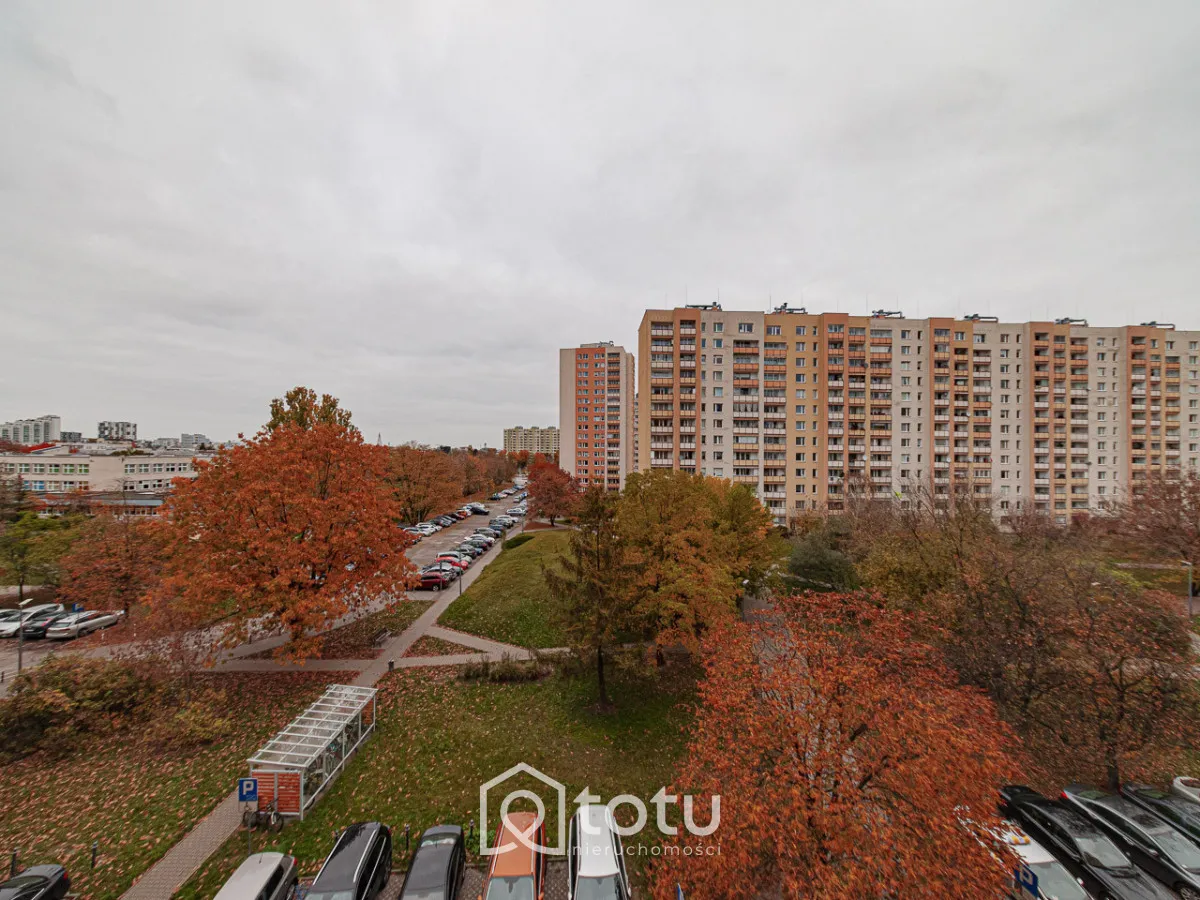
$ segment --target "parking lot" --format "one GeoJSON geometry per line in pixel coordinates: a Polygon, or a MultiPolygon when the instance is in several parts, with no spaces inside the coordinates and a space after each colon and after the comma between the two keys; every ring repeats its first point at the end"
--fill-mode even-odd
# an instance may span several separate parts
{"type": "MultiPolygon", "coordinates": [[[[494,501],[482,501],[489,509],[488,515],[475,515],[425,538],[409,550],[409,558],[419,567],[433,561],[440,552],[454,548],[478,527],[486,525],[489,519],[516,505],[516,501],[512,497],[494,501]]],[[[26,667],[33,666],[51,650],[68,650],[72,642],[41,639],[24,642],[24,663],[26,667]]],[[[6,683],[14,677],[17,671],[17,639],[0,638],[0,683],[6,683]]],[[[111,632],[115,638],[119,632],[118,628],[111,632]]],[[[421,596],[419,592],[413,596],[421,596]]]]}

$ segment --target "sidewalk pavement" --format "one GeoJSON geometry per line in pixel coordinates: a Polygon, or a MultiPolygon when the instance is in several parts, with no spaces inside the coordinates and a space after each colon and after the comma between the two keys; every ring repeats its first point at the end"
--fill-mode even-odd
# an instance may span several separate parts
{"type": "MultiPolygon", "coordinates": [[[[240,826],[240,808],[235,790],[225,797],[215,809],[141,876],[122,896],[121,900],[168,900],[240,826]]],[[[460,656],[404,659],[404,653],[422,636],[435,626],[438,618],[502,551],[499,542],[459,579],[460,586],[442,592],[438,600],[401,634],[390,639],[383,646],[383,651],[378,660],[359,661],[367,664],[354,681],[353,685],[372,687],[389,671],[388,661],[394,661],[396,668],[411,668],[430,664],[429,659],[443,660],[439,665],[460,664],[478,659],[480,654],[464,654],[460,656]]],[[[267,638],[234,651],[230,659],[278,646],[282,639],[267,638]]],[[[270,660],[245,660],[240,665],[263,663],[267,672],[287,670],[270,660]]],[[[331,664],[330,669],[347,669],[346,661],[319,661],[331,664]]],[[[307,664],[311,671],[316,660],[307,664]]],[[[513,535],[523,530],[523,525],[513,535]]]]}

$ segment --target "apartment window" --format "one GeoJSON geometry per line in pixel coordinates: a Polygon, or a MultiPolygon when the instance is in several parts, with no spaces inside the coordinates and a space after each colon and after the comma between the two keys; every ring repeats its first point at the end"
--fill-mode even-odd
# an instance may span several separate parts
{"type": "Polygon", "coordinates": [[[973,334],[973,339],[974,343],[978,344],[982,344],[986,343],[986,335],[981,333],[973,334]]]}
{"type": "Polygon", "coordinates": [[[745,322],[738,322],[738,332],[744,334],[753,332],[753,323],[745,322]]]}
{"type": "Polygon", "coordinates": [[[911,339],[911,330],[905,330],[901,329],[901,339],[911,339]]]}
{"type": "Polygon", "coordinates": [[[723,333],[723,322],[714,322],[712,329],[714,333],[723,333]]]}
{"type": "Polygon", "coordinates": [[[775,325],[771,326],[767,326],[766,331],[767,335],[781,335],[782,332],[781,327],[782,326],[775,325]]]}
{"type": "Polygon", "coordinates": [[[806,326],[800,325],[802,326],[796,326],[795,331],[796,336],[806,336],[807,330],[806,326]]]}
{"type": "Polygon", "coordinates": [[[711,390],[713,390],[713,397],[723,397],[723,387],[715,387],[711,390]]]}
{"type": "Polygon", "coordinates": [[[960,342],[965,340],[965,333],[961,331],[956,331],[954,334],[954,340],[960,342]]]}

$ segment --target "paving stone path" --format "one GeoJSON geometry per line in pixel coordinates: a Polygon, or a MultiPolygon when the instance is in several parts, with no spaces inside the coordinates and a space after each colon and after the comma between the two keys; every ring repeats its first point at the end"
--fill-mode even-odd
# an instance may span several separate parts
{"type": "MultiPolygon", "coordinates": [[[[501,547],[498,543],[460,578],[461,586],[440,592],[432,605],[404,631],[385,642],[380,658],[368,660],[312,660],[301,666],[281,666],[269,659],[250,660],[243,657],[280,646],[286,638],[271,637],[239,647],[217,666],[217,671],[251,671],[274,672],[298,669],[317,670],[359,670],[353,685],[374,686],[389,670],[389,662],[397,669],[462,664],[480,659],[481,655],[497,660],[506,655],[526,660],[532,656],[526,649],[446,629],[436,625],[437,619],[500,553],[501,547]],[[476,648],[479,652],[431,657],[404,657],[404,653],[425,634],[476,648]]],[[[240,827],[241,808],[234,790],[147,871],[122,896],[122,900],[167,900],[240,827]]],[[[374,607],[381,608],[392,598],[385,598],[374,607]]]]}

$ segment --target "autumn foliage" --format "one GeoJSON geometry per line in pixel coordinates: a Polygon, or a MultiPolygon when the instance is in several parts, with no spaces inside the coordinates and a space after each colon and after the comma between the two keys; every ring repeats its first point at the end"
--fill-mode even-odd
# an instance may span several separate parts
{"type": "Polygon", "coordinates": [[[241,445],[222,450],[211,463],[201,463],[195,480],[178,482],[167,512],[165,573],[157,604],[159,613],[171,616],[175,626],[223,622],[222,644],[240,643],[255,627],[279,625],[292,637],[288,652],[303,656],[320,642],[312,634],[329,626],[336,618],[380,594],[404,590],[415,571],[403,553],[409,537],[396,527],[400,512],[387,484],[390,468],[387,448],[365,444],[357,431],[342,423],[319,421],[306,428],[286,420],[241,445]]]}
{"type": "MultiPolygon", "coordinates": [[[[936,650],[914,638],[908,619],[870,595],[811,594],[781,598],[771,615],[747,624],[731,621],[716,625],[704,640],[705,671],[685,762],[671,793],[694,795],[698,810],[709,810],[712,795],[721,795],[721,826],[704,842],[721,844],[719,855],[665,853],[650,865],[653,896],[673,899],[677,883],[689,898],[805,897],[814,900],[999,896],[1011,870],[970,834],[964,822],[995,827],[996,789],[1015,773],[1006,730],[983,694],[960,686],[936,650]]],[[[695,846],[699,840],[682,829],[668,844],[695,846]]]]}
{"type": "Polygon", "coordinates": [[[83,521],[75,534],[69,550],[60,562],[61,578],[60,599],[66,603],[77,603],[91,608],[129,611],[132,605],[142,600],[157,584],[163,564],[163,542],[166,530],[160,521],[119,515],[119,509],[102,509],[83,521]]]}
{"type": "Polygon", "coordinates": [[[579,501],[579,489],[574,479],[557,465],[543,459],[532,462],[529,472],[528,488],[530,497],[529,505],[531,513],[536,516],[547,518],[552,526],[557,518],[571,515],[579,501]]]}

